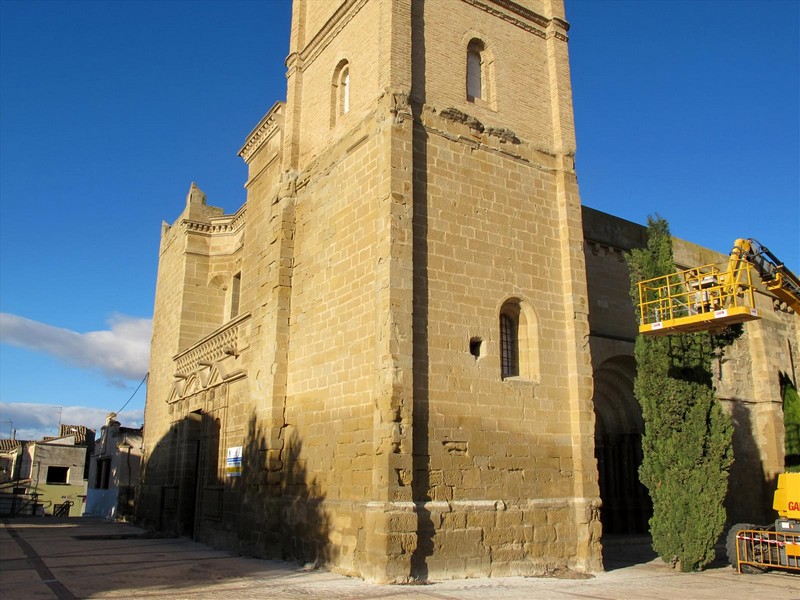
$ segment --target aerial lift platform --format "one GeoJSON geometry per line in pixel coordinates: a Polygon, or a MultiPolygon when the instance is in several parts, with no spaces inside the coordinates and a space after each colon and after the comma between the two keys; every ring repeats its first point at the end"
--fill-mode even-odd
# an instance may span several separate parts
{"type": "Polygon", "coordinates": [[[761,316],[755,305],[756,286],[751,276],[754,270],[769,292],[796,312],[800,314],[800,279],[756,239],[737,239],[726,267],[706,265],[639,282],[638,287],[639,295],[640,333],[657,336],[684,332],[711,331],[735,324],[757,319],[761,316]]]}

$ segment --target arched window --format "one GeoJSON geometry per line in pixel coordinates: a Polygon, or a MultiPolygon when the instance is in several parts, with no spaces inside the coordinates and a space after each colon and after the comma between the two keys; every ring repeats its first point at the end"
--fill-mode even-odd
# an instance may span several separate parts
{"type": "Polygon", "coordinates": [[[538,320],[535,312],[530,304],[517,298],[512,298],[505,301],[499,310],[500,357],[501,378],[518,377],[538,381],[540,372],[538,340],[538,320]]]}
{"type": "Polygon", "coordinates": [[[473,101],[476,99],[484,99],[483,72],[483,54],[485,50],[484,44],[480,40],[474,39],[469,44],[467,50],[467,76],[466,80],[467,86],[467,96],[468,100],[473,101]]]}
{"type": "Polygon", "coordinates": [[[331,127],[336,124],[337,118],[347,114],[350,110],[350,94],[351,90],[350,83],[350,70],[348,60],[341,60],[335,69],[331,84],[331,127]]]}
{"type": "Polygon", "coordinates": [[[467,101],[496,111],[496,97],[494,81],[494,57],[491,49],[480,38],[472,38],[467,45],[466,60],[466,93],[467,101]]]}
{"type": "Polygon", "coordinates": [[[349,67],[345,67],[342,73],[340,87],[340,100],[341,114],[346,114],[349,112],[350,94],[350,78],[349,67]]]}
{"type": "Polygon", "coordinates": [[[234,274],[231,281],[230,300],[230,311],[229,318],[232,319],[238,316],[240,308],[241,271],[235,274],[234,274]]]}

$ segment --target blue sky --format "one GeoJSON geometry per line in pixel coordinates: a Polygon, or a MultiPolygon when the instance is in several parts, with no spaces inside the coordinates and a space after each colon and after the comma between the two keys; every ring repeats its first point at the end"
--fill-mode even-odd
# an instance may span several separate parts
{"type": "MultiPolygon", "coordinates": [[[[161,221],[178,217],[191,181],[196,181],[213,204],[234,212],[244,201],[245,166],[236,154],[248,133],[275,101],[284,99],[290,16],[289,1],[173,2],[1,2],[0,7],[0,312],[0,436],[9,437],[12,425],[22,438],[54,433],[58,420],[100,427],[107,412],[120,410],[146,373],[161,221]]],[[[578,150],[577,169],[584,204],[640,223],[656,212],[669,219],[674,234],[726,253],[736,237],[756,237],[796,271],[800,268],[800,3],[793,1],[640,0],[636,1],[566,0],[578,150]]],[[[140,425],[145,397],[143,387],[120,416],[124,425],[140,425]]]]}

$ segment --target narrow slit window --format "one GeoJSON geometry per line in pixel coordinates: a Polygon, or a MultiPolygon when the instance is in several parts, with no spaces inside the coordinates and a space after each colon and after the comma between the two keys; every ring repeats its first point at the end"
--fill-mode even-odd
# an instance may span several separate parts
{"type": "Polygon", "coordinates": [[[231,305],[229,318],[234,318],[239,314],[240,302],[241,273],[237,273],[232,277],[231,288],[231,305]]]}

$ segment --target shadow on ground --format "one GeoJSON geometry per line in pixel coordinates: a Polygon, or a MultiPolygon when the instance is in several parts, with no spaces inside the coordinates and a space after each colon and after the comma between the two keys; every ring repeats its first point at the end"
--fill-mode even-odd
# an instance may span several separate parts
{"type": "Polygon", "coordinates": [[[189,594],[208,585],[232,584],[244,578],[260,578],[291,577],[304,571],[301,563],[244,558],[236,554],[214,549],[185,537],[174,537],[147,531],[127,524],[110,522],[97,518],[80,517],[76,518],[32,518],[4,519],[0,537],[0,588],[8,598],[53,597],[40,595],[46,586],[59,598],[69,598],[65,590],[80,591],[80,597],[112,594],[120,590],[163,590],[175,594],[189,594]]]}
{"type": "MultiPolygon", "coordinates": [[[[605,571],[613,571],[651,562],[655,560],[662,562],[652,547],[650,535],[605,535],[603,539],[603,563],[605,571]]],[[[730,567],[723,541],[715,547],[715,559],[707,566],[705,570],[730,567]]]]}
{"type": "Polygon", "coordinates": [[[605,535],[602,542],[603,548],[603,565],[606,572],[650,562],[658,557],[652,548],[650,535],[605,535]]]}

